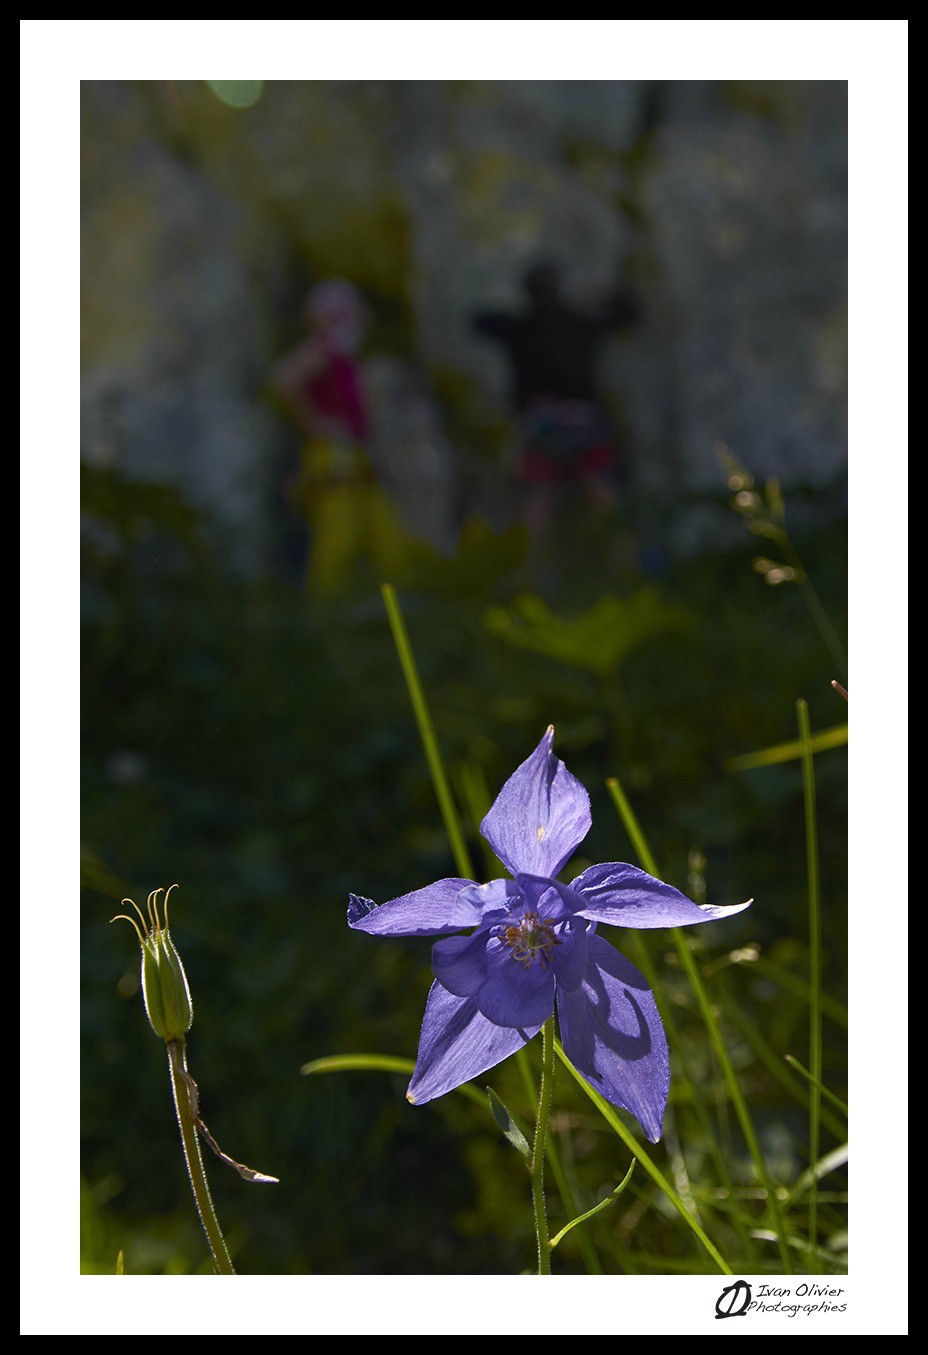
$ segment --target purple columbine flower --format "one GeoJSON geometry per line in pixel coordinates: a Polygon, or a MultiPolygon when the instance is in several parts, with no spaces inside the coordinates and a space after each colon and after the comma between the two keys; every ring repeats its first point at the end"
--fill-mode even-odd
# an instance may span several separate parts
{"type": "Polygon", "coordinates": [[[446,878],[381,905],[351,894],[347,920],[352,928],[381,936],[445,936],[432,949],[433,984],[427,1000],[415,1070],[406,1096],[414,1105],[431,1101],[495,1066],[535,1036],[556,1008],[564,1051],[578,1071],[605,1099],[633,1113],[653,1143],[659,1139],[670,1084],[667,1042],[654,997],[641,973],[595,930],[598,923],[636,928],[675,927],[735,915],[752,901],[728,908],[697,905],[677,890],[633,866],[620,862],[591,866],[566,886],[555,879],[591,828],[588,792],[552,752],[554,729],[550,726],[533,753],[505,783],[480,830],[512,877],[480,885],[462,878],[446,878]]]}

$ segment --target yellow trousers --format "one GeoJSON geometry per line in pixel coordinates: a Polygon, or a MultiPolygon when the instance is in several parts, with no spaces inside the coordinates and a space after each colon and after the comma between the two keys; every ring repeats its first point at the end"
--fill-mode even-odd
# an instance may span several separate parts
{"type": "Polygon", "coordinates": [[[364,572],[374,572],[376,583],[396,577],[406,555],[406,534],[390,501],[377,481],[363,446],[327,439],[313,439],[304,449],[301,475],[292,498],[311,528],[307,568],[307,587],[317,596],[341,591],[360,579],[364,572]]]}

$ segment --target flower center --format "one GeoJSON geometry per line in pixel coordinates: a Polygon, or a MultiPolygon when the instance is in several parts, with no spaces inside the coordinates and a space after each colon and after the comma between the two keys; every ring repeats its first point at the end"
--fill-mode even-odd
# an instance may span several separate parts
{"type": "Polygon", "coordinates": [[[506,927],[503,940],[512,949],[512,958],[527,968],[538,956],[543,967],[551,963],[551,951],[554,946],[562,944],[554,935],[552,921],[540,918],[536,912],[527,912],[518,925],[506,927]]]}

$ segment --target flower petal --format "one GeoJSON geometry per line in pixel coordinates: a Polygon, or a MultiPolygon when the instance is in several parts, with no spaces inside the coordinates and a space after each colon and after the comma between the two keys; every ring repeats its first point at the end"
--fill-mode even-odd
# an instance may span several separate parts
{"type": "Polygon", "coordinates": [[[520,872],[515,878],[516,891],[523,901],[525,910],[536,911],[547,920],[562,921],[573,916],[583,909],[584,901],[581,895],[570,887],[552,879],[520,872]]]}
{"type": "Polygon", "coordinates": [[[482,824],[480,830],[506,868],[514,875],[521,871],[547,877],[556,876],[588,832],[591,824],[589,796],[582,785],[552,753],[554,728],[550,725],[536,750],[507,780],[482,824]]]}
{"type": "Polygon", "coordinates": [[[348,923],[352,928],[377,935],[402,936],[441,935],[457,931],[469,924],[467,920],[459,921],[455,908],[456,899],[461,890],[475,883],[469,880],[454,878],[446,878],[418,890],[379,905],[349,893],[348,923]]]}
{"type": "Polygon", "coordinates": [[[492,939],[489,930],[484,929],[468,936],[451,936],[435,943],[432,949],[432,968],[435,978],[451,993],[457,996],[474,996],[488,976],[489,967],[486,955],[487,944],[492,939]]]}
{"type": "Polygon", "coordinates": [[[588,938],[595,933],[595,923],[589,923],[584,919],[576,918],[569,921],[558,929],[557,937],[561,944],[552,951],[551,961],[555,974],[558,991],[562,989],[573,990],[585,979],[589,959],[588,938]]]}
{"type": "Polygon", "coordinates": [[[631,1112],[640,1122],[651,1142],[659,1142],[669,1086],[669,1064],[666,1038],[653,995],[641,973],[603,938],[590,934],[587,940],[590,961],[584,980],[573,992],[559,986],[557,1004],[563,1049],[578,1071],[605,1099],[631,1112]]]}
{"type": "Polygon", "coordinates": [[[474,998],[454,997],[435,980],[430,991],[423,1020],[416,1066],[406,1097],[416,1105],[433,1100],[495,1066],[521,1047],[537,1034],[540,1024],[531,1028],[500,1027],[495,1025],[478,1012],[474,998]]]}
{"type": "Polygon", "coordinates": [[[461,927],[474,927],[492,920],[495,914],[501,919],[509,914],[513,901],[518,899],[519,892],[516,882],[511,879],[498,879],[479,886],[475,885],[463,890],[456,899],[453,914],[454,918],[460,920],[461,927]]]}
{"type": "Polygon", "coordinates": [[[526,965],[515,959],[512,947],[499,938],[490,936],[484,958],[487,974],[475,996],[479,1012],[495,1025],[510,1027],[540,1026],[554,1013],[555,981],[553,969],[538,956],[526,965]]]}
{"type": "Polygon", "coordinates": [[[688,925],[735,915],[748,907],[753,900],[729,907],[696,904],[676,889],[630,864],[617,862],[591,866],[572,882],[570,888],[582,894],[583,906],[578,912],[581,917],[617,926],[644,929],[688,925]]]}

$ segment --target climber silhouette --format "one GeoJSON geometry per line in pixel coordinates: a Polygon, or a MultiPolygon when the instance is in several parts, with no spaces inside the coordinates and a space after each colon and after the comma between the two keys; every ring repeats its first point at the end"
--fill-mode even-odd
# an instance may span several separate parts
{"type": "Polygon", "coordinates": [[[515,475],[523,497],[523,511],[529,527],[539,532],[549,524],[556,502],[572,486],[580,486],[590,501],[602,505],[613,504],[625,468],[616,436],[596,388],[595,362],[599,346],[610,332],[631,328],[639,319],[638,303],[628,294],[614,294],[598,307],[585,310],[570,304],[562,295],[558,268],[548,261],[532,264],[523,278],[528,307],[520,314],[479,312],[472,321],[479,333],[503,345],[511,368],[511,401],[517,441],[515,475]]]}

